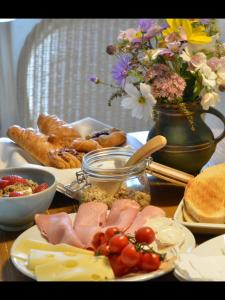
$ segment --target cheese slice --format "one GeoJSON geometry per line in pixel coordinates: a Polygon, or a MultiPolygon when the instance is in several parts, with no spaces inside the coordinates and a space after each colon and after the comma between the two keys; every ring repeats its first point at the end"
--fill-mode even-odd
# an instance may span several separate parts
{"type": "Polygon", "coordinates": [[[94,252],[89,250],[84,249],[65,244],[64,243],[55,245],[45,242],[38,241],[29,239],[21,239],[13,250],[11,254],[13,256],[22,259],[27,260],[31,249],[42,250],[50,251],[63,252],[70,252],[78,254],[94,255],[94,252]]]}
{"type": "Polygon", "coordinates": [[[96,281],[109,280],[114,278],[114,274],[109,262],[108,258],[104,256],[93,256],[85,254],[78,254],[70,252],[59,252],[49,251],[35,250],[31,249],[28,261],[28,268],[35,271],[34,273],[38,281],[96,281]]]}

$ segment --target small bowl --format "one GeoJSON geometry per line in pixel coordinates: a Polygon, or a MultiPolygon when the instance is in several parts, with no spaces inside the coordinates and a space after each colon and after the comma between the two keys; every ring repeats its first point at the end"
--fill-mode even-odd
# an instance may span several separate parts
{"type": "Polygon", "coordinates": [[[30,195],[23,196],[19,197],[0,197],[0,229],[8,231],[18,231],[23,230],[33,225],[34,221],[34,215],[38,213],[42,213],[46,211],[50,206],[56,191],[56,181],[55,176],[51,173],[47,171],[41,169],[35,168],[25,168],[8,168],[0,171],[0,178],[4,176],[11,175],[16,175],[24,177],[22,178],[30,179],[39,184],[46,182],[49,187],[43,191],[30,195]]]}

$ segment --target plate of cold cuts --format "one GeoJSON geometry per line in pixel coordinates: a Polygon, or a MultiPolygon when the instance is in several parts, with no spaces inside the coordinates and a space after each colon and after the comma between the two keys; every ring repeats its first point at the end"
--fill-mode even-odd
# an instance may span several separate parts
{"type": "MultiPolygon", "coordinates": [[[[136,201],[128,199],[120,199],[115,201],[110,210],[103,202],[92,202],[82,203],[76,213],[69,214],[62,212],[50,215],[40,214],[35,216],[36,225],[23,232],[15,241],[11,249],[11,259],[15,267],[25,275],[37,281],[141,281],[154,279],[167,273],[174,269],[174,262],[178,254],[189,252],[195,247],[195,240],[193,235],[187,228],[173,220],[165,216],[165,212],[160,208],[155,206],[149,205],[141,209],[136,201]],[[143,247],[142,251],[148,251],[143,249],[151,249],[151,253],[155,252],[163,258],[156,271],[143,271],[143,269],[133,269],[125,274],[119,275],[115,270],[115,260],[112,264],[112,257],[117,258],[120,254],[98,255],[93,249],[93,241],[96,236],[105,236],[108,228],[118,228],[120,233],[116,233],[118,239],[118,234],[125,236],[129,238],[129,245],[135,242],[134,235],[141,228],[146,227],[150,227],[154,233],[154,238],[150,244],[140,243],[143,247]]],[[[111,240],[110,248],[112,245],[112,236],[111,240]]]]}

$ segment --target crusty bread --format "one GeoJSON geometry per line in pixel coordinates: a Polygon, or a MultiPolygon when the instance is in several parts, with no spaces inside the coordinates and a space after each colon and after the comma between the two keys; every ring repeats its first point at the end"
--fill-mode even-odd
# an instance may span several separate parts
{"type": "Polygon", "coordinates": [[[76,168],[80,168],[81,166],[82,157],[81,153],[79,153],[74,149],[70,149],[66,148],[64,149],[54,150],[50,150],[48,154],[51,166],[61,169],[76,168]]]}
{"type": "Polygon", "coordinates": [[[42,164],[46,166],[56,167],[61,169],[72,168],[80,168],[81,164],[83,153],[79,153],[74,149],[62,148],[61,143],[58,143],[58,139],[54,135],[48,136],[41,133],[31,128],[26,129],[21,127],[17,125],[13,125],[8,129],[7,134],[13,141],[27,152],[34,158],[42,164]]]}
{"type": "Polygon", "coordinates": [[[189,223],[194,223],[199,222],[193,218],[187,211],[185,205],[183,205],[182,210],[183,217],[184,221],[188,222],[189,223]]]}
{"type": "Polygon", "coordinates": [[[58,143],[58,139],[54,136],[47,136],[31,128],[27,128],[27,129],[21,127],[17,125],[12,125],[14,126],[9,127],[7,133],[8,137],[13,140],[13,141],[27,152],[34,158],[40,162],[42,164],[46,166],[51,166],[51,164],[48,155],[49,150],[53,150],[58,149],[62,146],[58,143]]]}
{"type": "Polygon", "coordinates": [[[76,138],[80,137],[80,135],[78,131],[73,127],[64,121],[60,119],[55,115],[43,114],[43,113],[39,115],[37,122],[38,127],[40,131],[41,132],[47,135],[51,135],[53,134],[60,138],[61,142],[65,147],[69,147],[71,142],[76,138]]]}
{"type": "Polygon", "coordinates": [[[207,169],[194,178],[189,181],[186,187],[184,195],[184,201],[186,213],[194,220],[198,222],[207,223],[225,223],[225,164],[220,165],[211,167],[207,169]]]}
{"type": "Polygon", "coordinates": [[[97,132],[96,132],[91,136],[90,137],[99,143],[101,147],[105,148],[108,147],[115,147],[123,145],[126,141],[126,134],[124,131],[114,128],[109,128],[111,129],[107,129],[97,132]]]}
{"type": "Polygon", "coordinates": [[[78,151],[87,153],[88,152],[98,149],[102,148],[98,142],[93,139],[91,139],[77,138],[76,140],[75,138],[71,144],[70,148],[74,149],[78,151]]]}

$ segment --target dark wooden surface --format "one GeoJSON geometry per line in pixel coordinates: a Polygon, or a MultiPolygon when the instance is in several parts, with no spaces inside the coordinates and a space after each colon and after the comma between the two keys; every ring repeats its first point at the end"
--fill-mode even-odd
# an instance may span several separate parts
{"type": "MultiPolygon", "coordinates": [[[[150,180],[151,194],[151,204],[158,206],[164,209],[168,217],[173,217],[175,211],[177,207],[183,196],[184,188],[180,187],[164,182],[160,182],[155,178],[152,177],[150,180]]],[[[25,276],[16,269],[13,265],[10,259],[10,250],[12,245],[14,241],[22,232],[5,232],[0,230],[0,281],[31,281],[31,279],[25,276]]],[[[58,192],[56,193],[51,206],[47,212],[47,213],[52,214],[58,212],[64,211],[68,213],[76,212],[79,204],[76,200],[71,199],[58,192]]],[[[209,165],[212,165],[220,163],[225,162],[225,144],[224,140],[218,144],[216,151],[209,163],[209,165]]],[[[154,281],[177,281],[173,274],[173,271],[167,274],[158,278],[154,279],[154,281]]],[[[208,235],[201,235],[195,234],[195,237],[197,245],[213,237],[208,235]]]]}

